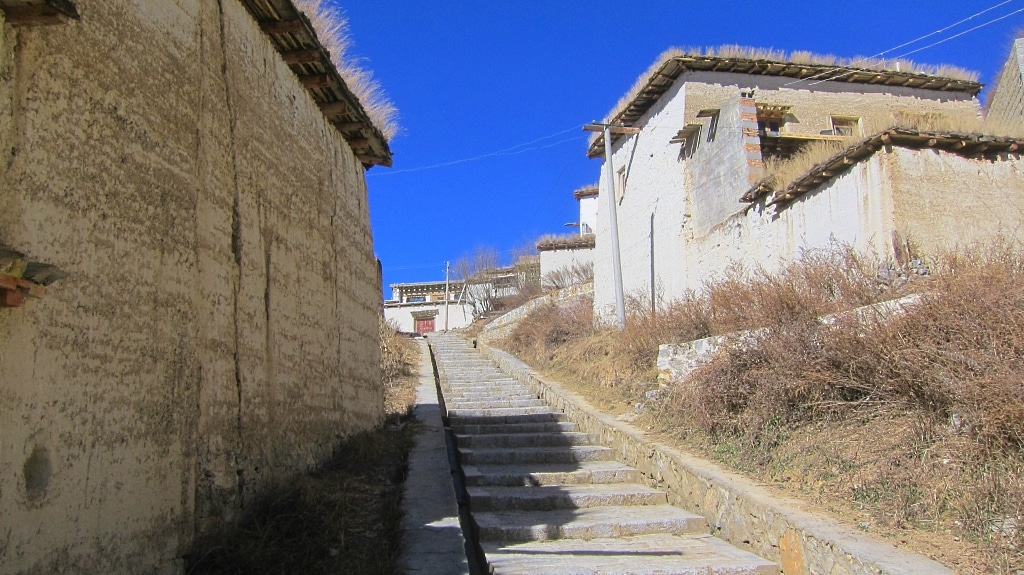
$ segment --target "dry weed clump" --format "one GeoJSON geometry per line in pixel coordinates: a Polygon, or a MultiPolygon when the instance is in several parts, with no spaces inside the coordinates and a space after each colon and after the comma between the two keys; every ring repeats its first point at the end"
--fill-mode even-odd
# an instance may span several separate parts
{"type": "Polygon", "coordinates": [[[411,374],[415,366],[415,361],[418,352],[413,342],[399,333],[399,326],[392,320],[386,320],[381,316],[379,326],[380,350],[380,364],[382,379],[385,384],[391,384],[402,376],[411,374]]]}
{"type": "Polygon", "coordinates": [[[553,270],[544,275],[542,279],[542,288],[546,291],[555,291],[576,285],[592,282],[594,277],[594,268],[592,262],[574,262],[573,264],[553,270]]]}

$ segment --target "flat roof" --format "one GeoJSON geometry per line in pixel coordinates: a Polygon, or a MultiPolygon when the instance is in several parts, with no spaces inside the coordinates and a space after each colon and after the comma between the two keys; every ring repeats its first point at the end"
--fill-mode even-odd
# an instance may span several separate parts
{"type": "MultiPolygon", "coordinates": [[[[668,91],[678,78],[688,71],[711,71],[766,76],[775,76],[799,79],[894,86],[951,92],[961,92],[976,96],[984,86],[980,82],[910,71],[876,70],[847,66],[788,62],[768,59],[690,55],[671,55],[653,67],[653,71],[632,97],[625,100],[620,107],[611,114],[608,123],[632,126],[668,91]]],[[[587,151],[588,157],[595,158],[603,155],[603,134],[597,132],[587,151]]],[[[613,142],[617,140],[622,136],[613,136],[613,142]]]]}

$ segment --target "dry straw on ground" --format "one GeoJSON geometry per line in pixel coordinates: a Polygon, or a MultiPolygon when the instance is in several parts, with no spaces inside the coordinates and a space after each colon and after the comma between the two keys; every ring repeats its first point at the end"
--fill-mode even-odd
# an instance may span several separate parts
{"type": "Polygon", "coordinates": [[[340,75],[349,88],[362,104],[373,123],[389,141],[399,132],[397,109],[371,71],[363,67],[363,60],[350,53],[352,44],[349,34],[348,23],[341,11],[331,5],[325,0],[295,0],[295,4],[309,19],[315,30],[320,41],[329,52],[340,75]]]}

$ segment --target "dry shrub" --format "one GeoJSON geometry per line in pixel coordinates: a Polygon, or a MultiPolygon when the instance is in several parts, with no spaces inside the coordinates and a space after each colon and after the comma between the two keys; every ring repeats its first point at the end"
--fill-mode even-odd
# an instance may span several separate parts
{"type": "Polygon", "coordinates": [[[594,269],[593,262],[574,262],[573,264],[553,270],[544,275],[542,279],[542,286],[545,291],[554,291],[566,288],[572,286],[592,282],[594,277],[594,269]]]}
{"type": "Polygon", "coordinates": [[[418,351],[412,341],[399,333],[399,328],[395,320],[386,320],[381,316],[379,326],[380,348],[380,364],[382,379],[385,384],[392,383],[402,376],[408,375],[413,372],[418,351]]]}
{"type": "Polygon", "coordinates": [[[1013,572],[1010,566],[1024,564],[1024,305],[1024,249],[1002,239],[988,246],[929,259],[930,276],[917,275],[924,267],[917,263],[902,265],[862,256],[845,247],[811,251],[775,273],[734,268],[702,289],[655,307],[645,297],[630,297],[625,330],[593,329],[568,320],[555,305],[534,312],[504,344],[525,360],[590,393],[593,401],[614,397],[644,404],[648,424],[672,433],[677,439],[769,481],[800,481],[800,489],[818,493],[828,502],[843,500],[887,529],[921,528],[964,535],[965,542],[942,558],[966,573],[1013,572]],[[727,335],[727,345],[717,357],[655,399],[648,398],[658,344],[693,340],[714,335],[727,335]],[[920,295],[896,313],[866,306],[910,294],[920,295]]]}
{"type": "Polygon", "coordinates": [[[593,305],[590,297],[584,297],[569,305],[562,305],[547,303],[532,310],[513,330],[503,343],[508,348],[523,356],[546,363],[552,359],[548,352],[572,340],[577,340],[593,333],[593,305]]]}

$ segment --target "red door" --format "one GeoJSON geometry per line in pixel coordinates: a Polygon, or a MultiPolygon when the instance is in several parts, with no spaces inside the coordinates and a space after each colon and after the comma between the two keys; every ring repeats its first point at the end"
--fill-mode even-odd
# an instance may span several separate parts
{"type": "Polygon", "coordinates": [[[429,319],[416,319],[416,327],[415,331],[422,334],[425,333],[431,333],[435,331],[435,321],[433,317],[429,319]]]}

